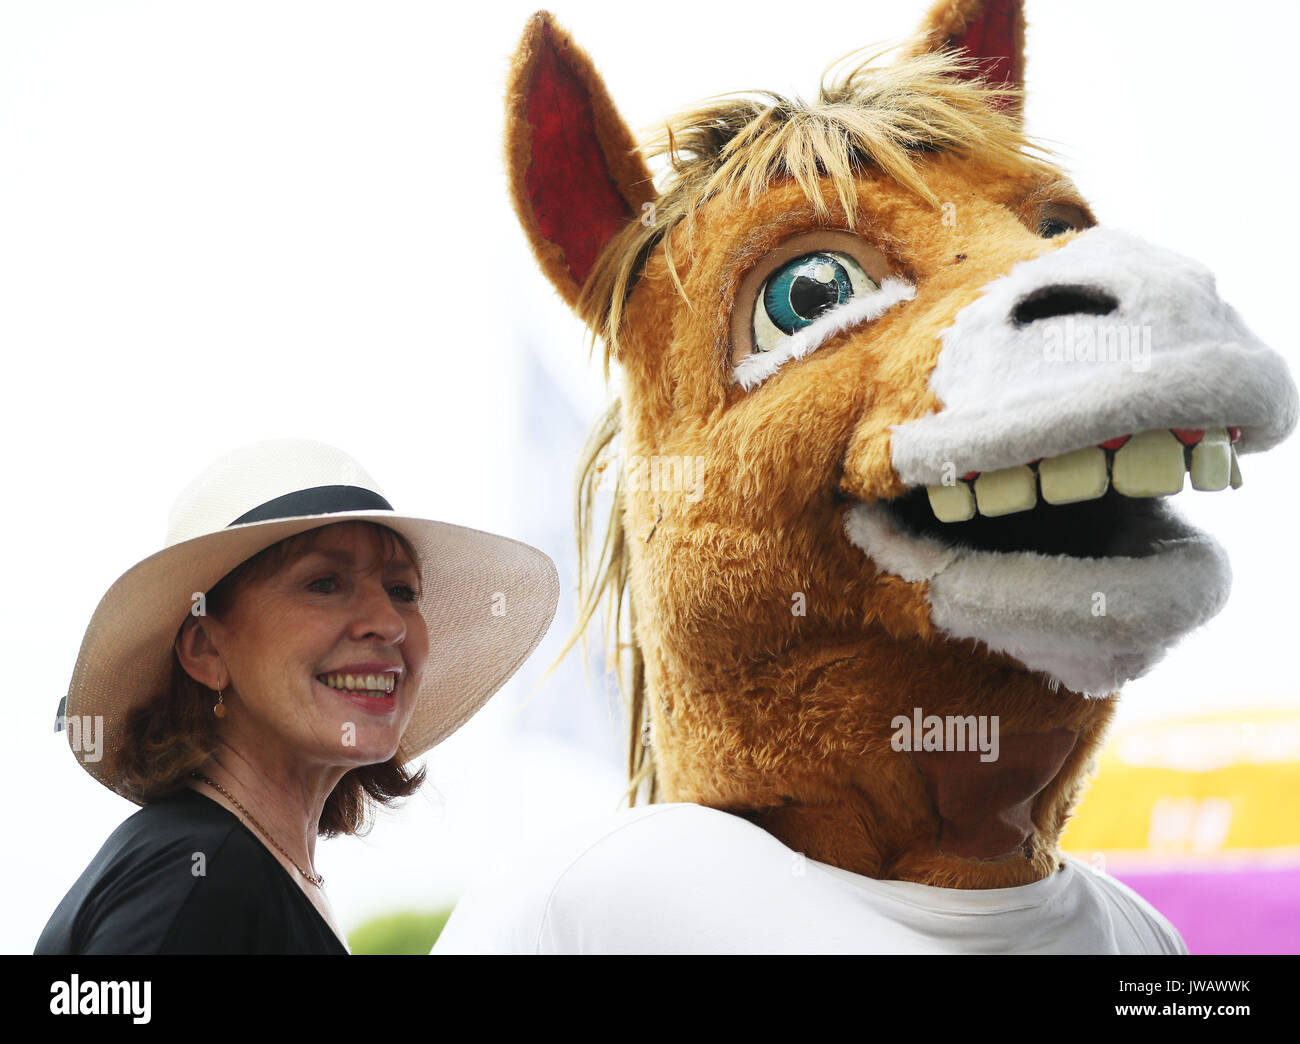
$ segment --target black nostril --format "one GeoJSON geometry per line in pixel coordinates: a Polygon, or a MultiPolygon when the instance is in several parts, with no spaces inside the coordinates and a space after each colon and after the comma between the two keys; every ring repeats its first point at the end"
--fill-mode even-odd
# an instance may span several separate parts
{"type": "Polygon", "coordinates": [[[1042,319],[1071,315],[1108,315],[1118,309],[1118,301],[1114,296],[1100,289],[1084,286],[1053,285],[1037,289],[1020,301],[1012,313],[1013,322],[1019,327],[1042,319]]]}

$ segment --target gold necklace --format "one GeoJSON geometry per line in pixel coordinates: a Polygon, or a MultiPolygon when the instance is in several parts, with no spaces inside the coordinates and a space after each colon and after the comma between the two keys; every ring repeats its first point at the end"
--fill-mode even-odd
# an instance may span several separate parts
{"type": "Polygon", "coordinates": [[[311,874],[301,868],[287,851],[278,844],[270,834],[246,808],[223,786],[210,778],[195,771],[191,775],[217,789],[236,805],[278,851],[287,858],[303,878],[318,888],[322,887],[324,883],[324,876],[311,874]]]}

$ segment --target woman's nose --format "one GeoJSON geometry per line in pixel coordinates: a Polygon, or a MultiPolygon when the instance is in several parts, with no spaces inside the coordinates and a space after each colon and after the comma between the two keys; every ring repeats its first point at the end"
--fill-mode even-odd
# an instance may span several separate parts
{"type": "Polygon", "coordinates": [[[398,609],[392,603],[391,597],[385,586],[379,581],[365,581],[359,585],[353,622],[354,638],[364,638],[374,635],[389,644],[398,645],[406,637],[406,623],[398,609]]]}

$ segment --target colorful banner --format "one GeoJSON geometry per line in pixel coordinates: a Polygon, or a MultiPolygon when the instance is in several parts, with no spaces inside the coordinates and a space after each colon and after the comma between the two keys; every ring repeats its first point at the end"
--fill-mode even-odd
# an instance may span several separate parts
{"type": "Polygon", "coordinates": [[[1061,841],[1064,849],[1115,876],[1148,900],[1180,931],[1191,953],[1300,953],[1300,711],[1263,710],[1140,724],[1117,730],[1100,757],[1097,774],[1061,841]]]}

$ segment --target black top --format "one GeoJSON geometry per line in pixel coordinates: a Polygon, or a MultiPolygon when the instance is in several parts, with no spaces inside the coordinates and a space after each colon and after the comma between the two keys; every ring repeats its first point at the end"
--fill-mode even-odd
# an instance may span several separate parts
{"type": "Polygon", "coordinates": [[[270,851],[233,812],[190,788],[147,804],[115,830],[56,909],[36,944],[35,954],[347,954],[347,950],[306,895],[270,851]]]}

